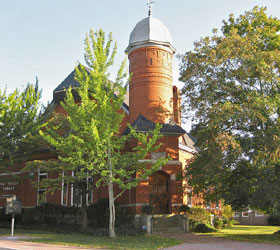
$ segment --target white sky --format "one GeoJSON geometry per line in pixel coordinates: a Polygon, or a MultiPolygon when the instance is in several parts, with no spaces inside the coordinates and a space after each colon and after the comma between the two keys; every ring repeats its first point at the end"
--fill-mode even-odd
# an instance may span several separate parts
{"type": "MultiPolygon", "coordinates": [[[[129,35],[136,23],[147,16],[148,9],[145,0],[14,0],[0,0],[0,89],[7,87],[8,92],[23,86],[28,82],[34,83],[37,75],[39,81],[39,85],[43,90],[43,100],[45,104],[52,99],[52,92],[68,75],[74,68],[79,60],[83,64],[83,42],[86,34],[91,28],[96,29],[102,28],[106,32],[113,32],[113,37],[118,43],[118,53],[112,73],[112,81],[117,68],[125,57],[124,51],[128,44],[129,35]]],[[[227,19],[231,12],[236,16],[242,14],[247,10],[251,10],[255,5],[262,6],[267,6],[269,15],[280,17],[280,0],[158,0],[153,7],[153,16],[161,20],[170,31],[173,38],[173,44],[179,54],[193,49],[193,41],[210,34],[213,28],[221,28],[223,19],[227,19]]],[[[183,86],[178,81],[178,60],[174,58],[174,85],[183,86]]]]}

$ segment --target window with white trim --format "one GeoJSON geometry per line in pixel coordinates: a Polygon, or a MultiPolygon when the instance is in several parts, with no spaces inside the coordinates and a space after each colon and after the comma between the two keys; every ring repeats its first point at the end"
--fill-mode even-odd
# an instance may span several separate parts
{"type": "MultiPolygon", "coordinates": [[[[72,184],[71,191],[71,206],[81,206],[82,202],[82,196],[80,192],[80,190],[77,186],[73,185],[72,184]]],[[[93,192],[91,189],[86,195],[86,204],[89,205],[93,203],[93,192]]],[[[92,177],[87,177],[87,184],[88,186],[89,182],[93,182],[93,181],[92,177]]],[[[72,176],[75,176],[75,172],[72,172],[72,176]]]]}
{"type": "Polygon", "coordinates": [[[81,200],[82,202],[81,197],[81,195],[79,190],[75,185],[72,190],[73,193],[72,198],[72,205],[75,206],[80,206],[81,204],[81,200]]]}
{"type": "Polygon", "coordinates": [[[255,212],[255,216],[258,217],[263,217],[265,215],[263,213],[256,211],[255,212]]]}
{"type": "Polygon", "coordinates": [[[68,184],[64,179],[64,172],[62,172],[62,176],[63,178],[62,182],[61,197],[61,205],[66,206],[67,206],[68,202],[68,184]]]}
{"type": "MultiPolygon", "coordinates": [[[[93,191],[92,189],[88,192],[87,197],[87,205],[89,205],[93,203],[93,191]]],[[[88,187],[90,182],[91,186],[93,183],[93,179],[92,177],[88,177],[87,179],[87,183],[88,187]]]]}
{"type": "MultiPolygon", "coordinates": [[[[81,195],[79,190],[73,183],[71,186],[71,206],[80,206],[81,204],[81,195]]],[[[72,171],[72,177],[76,176],[75,175],[75,171],[72,171]]]]}
{"type": "MultiPolygon", "coordinates": [[[[37,205],[40,205],[46,203],[47,195],[47,189],[44,187],[40,187],[39,185],[37,193],[37,205]]],[[[38,183],[39,183],[43,180],[48,178],[48,174],[46,172],[39,170],[38,171],[38,183]]]]}
{"type": "Polygon", "coordinates": [[[249,217],[249,212],[242,212],[242,217],[249,217]]]}

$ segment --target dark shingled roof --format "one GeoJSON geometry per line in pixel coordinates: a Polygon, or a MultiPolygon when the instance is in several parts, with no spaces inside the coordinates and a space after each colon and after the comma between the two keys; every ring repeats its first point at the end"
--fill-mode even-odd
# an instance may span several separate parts
{"type": "MultiPolygon", "coordinates": [[[[137,132],[147,132],[147,131],[155,129],[155,123],[149,120],[141,114],[140,114],[134,122],[133,121],[132,127],[136,129],[137,132]]],[[[186,132],[186,131],[176,124],[162,124],[162,128],[160,130],[161,133],[163,134],[178,135],[185,134],[186,132]]],[[[123,133],[123,135],[126,135],[130,133],[130,130],[128,126],[123,133]]]]}
{"type": "Polygon", "coordinates": [[[67,90],[71,86],[73,88],[78,87],[81,85],[74,79],[75,73],[75,68],[61,83],[61,84],[57,86],[55,90],[53,92],[55,93],[60,91],[64,91],[65,89],[67,90]]]}
{"type": "MultiPolygon", "coordinates": [[[[75,68],[55,89],[53,92],[53,101],[58,102],[63,101],[66,96],[66,94],[65,90],[69,89],[70,87],[73,88],[72,93],[73,93],[75,99],[79,99],[77,92],[73,89],[80,86],[79,81],[78,83],[75,79],[75,68]]],[[[128,100],[128,92],[125,96],[125,99],[123,104],[124,110],[125,108],[128,112],[129,111],[128,100]]],[[[88,73],[90,73],[90,69],[84,66],[88,73]]]]}
{"type": "MultiPolygon", "coordinates": [[[[68,90],[70,87],[70,85],[73,89],[80,86],[79,81],[78,83],[75,79],[75,72],[76,66],[75,68],[61,83],[57,86],[53,92],[53,99],[56,103],[57,102],[63,101],[66,96],[66,94],[65,90],[68,90]]],[[[74,99],[75,98],[79,98],[76,92],[73,90],[74,99]]],[[[88,71],[86,72],[90,72],[90,68],[89,70],[87,67],[84,68],[88,71]]]]}

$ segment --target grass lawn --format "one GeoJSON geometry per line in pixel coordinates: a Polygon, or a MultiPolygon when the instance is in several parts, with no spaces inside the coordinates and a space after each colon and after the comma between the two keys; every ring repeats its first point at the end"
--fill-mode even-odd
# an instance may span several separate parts
{"type": "Polygon", "coordinates": [[[234,240],[250,242],[263,243],[280,244],[280,235],[273,235],[273,233],[279,230],[280,230],[280,227],[276,226],[254,226],[236,225],[232,226],[234,227],[224,228],[220,229],[219,232],[215,233],[203,234],[208,236],[217,237],[234,240]]]}
{"type": "MultiPolygon", "coordinates": [[[[78,246],[100,248],[114,249],[131,250],[152,250],[160,248],[165,248],[170,246],[174,246],[183,243],[175,239],[159,237],[160,236],[154,236],[146,235],[148,236],[125,237],[118,237],[113,240],[108,237],[96,236],[89,236],[78,234],[64,234],[45,232],[41,232],[29,230],[15,230],[16,236],[20,235],[33,236],[39,237],[41,238],[29,240],[27,241],[46,243],[63,245],[74,246],[78,246]]],[[[6,235],[10,233],[10,231],[6,229],[0,229],[0,235],[6,235]]]]}

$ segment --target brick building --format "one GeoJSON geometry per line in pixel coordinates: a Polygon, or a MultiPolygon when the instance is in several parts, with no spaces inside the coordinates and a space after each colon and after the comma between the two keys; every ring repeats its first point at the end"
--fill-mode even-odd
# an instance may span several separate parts
{"type": "MultiPolygon", "coordinates": [[[[185,204],[191,205],[195,200],[190,193],[184,182],[178,179],[185,167],[188,159],[192,158],[196,151],[193,140],[181,126],[180,101],[180,94],[176,86],[173,86],[172,71],[173,55],[175,51],[170,33],[163,23],[150,15],[137,23],[130,35],[129,44],[125,52],[128,54],[130,64],[129,69],[132,76],[127,97],[122,106],[122,110],[125,114],[120,133],[125,135],[130,131],[127,127],[128,122],[134,126],[140,131],[144,132],[154,127],[156,122],[163,125],[161,131],[163,135],[161,141],[163,145],[158,152],[152,152],[150,156],[152,160],[162,157],[170,156],[172,159],[155,174],[134,189],[126,191],[117,201],[125,206],[130,207],[135,214],[139,214],[143,205],[152,204],[155,208],[155,213],[162,214],[174,212],[176,207],[185,204]]],[[[3,187],[0,196],[0,206],[4,206],[7,197],[14,194],[20,198],[24,207],[33,207],[43,202],[47,202],[70,206],[79,205],[81,201],[80,196],[72,186],[62,183],[61,189],[52,194],[43,195],[46,190],[33,188],[29,180],[0,183],[3,187]]],[[[65,96],[65,92],[70,86],[79,88],[79,83],[74,80],[74,70],[53,92],[53,99],[49,106],[52,113],[64,113],[60,103],[65,96]]],[[[87,197],[88,204],[92,203],[107,197],[107,187],[94,190],[87,197]]],[[[47,151],[41,150],[34,158],[42,160],[56,159],[55,155],[47,151]]],[[[28,176],[33,179],[52,178],[48,174],[39,172],[28,176]]],[[[24,162],[13,167],[14,175],[22,175],[20,169],[24,166],[24,162]]]]}

